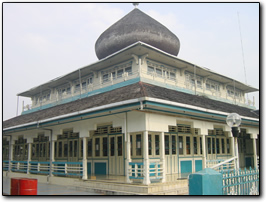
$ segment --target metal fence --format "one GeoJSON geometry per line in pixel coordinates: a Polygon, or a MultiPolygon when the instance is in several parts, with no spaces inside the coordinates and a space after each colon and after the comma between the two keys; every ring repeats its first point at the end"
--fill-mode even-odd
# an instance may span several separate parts
{"type": "Polygon", "coordinates": [[[245,168],[244,170],[238,169],[240,170],[228,171],[227,172],[223,171],[221,172],[223,177],[223,195],[259,195],[259,169],[251,169],[253,168],[247,169],[245,168]]]}
{"type": "Polygon", "coordinates": [[[50,162],[26,161],[11,161],[5,160],[7,161],[3,161],[3,170],[8,172],[9,168],[12,172],[20,172],[38,174],[44,174],[49,175],[50,171],[50,169],[52,169],[52,173],[53,175],[74,176],[79,177],[83,175],[83,163],[81,162],[52,162],[52,167],[50,167],[50,162]]]}

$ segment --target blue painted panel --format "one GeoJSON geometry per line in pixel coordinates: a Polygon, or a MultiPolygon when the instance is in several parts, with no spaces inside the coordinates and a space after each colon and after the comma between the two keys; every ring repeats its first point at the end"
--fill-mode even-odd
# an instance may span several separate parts
{"type": "Polygon", "coordinates": [[[188,161],[181,161],[181,173],[192,173],[192,161],[190,160],[186,160],[188,161]]]}
{"type": "Polygon", "coordinates": [[[195,160],[195,172],[199,172],[198,171],[202,170],[202,160],[195,160]]]}
{"type": "Polygon", "coordinates": [[[89,163],[91,162],[87,163],[87,174],[90,175],[91,175],[91,163],[89,163]]]}
{"type": "Polygon", "coordinates": [[[245,160],[245,167],[247,167],[248,168],[252,166],[252,159],[254,158],[250,157],[246,157],[245,160]]]}
{"type": "Polygon", "coordinates": [[[106,175],[106,163],[95,163],[94,167],[95,166],[94,168],[95,174],[106,175]]]}

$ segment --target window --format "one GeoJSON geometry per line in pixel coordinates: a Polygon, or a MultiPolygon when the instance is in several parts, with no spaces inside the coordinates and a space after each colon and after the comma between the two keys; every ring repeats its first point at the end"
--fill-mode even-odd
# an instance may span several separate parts
{"type": "Polygon", "coordinates": [[[93,84],[93,77],[91,77],[87,79],[87,84],[90,85],[88,84],[93,84]]]}
{"type": "Polygon", "coordinates": [[[191,147],[190,142],[190,138],[188,135],[186,138],[186,154],[191,154],[191,150],[190,145],[191,147]]]}
{"type": "Polygon", "coordinates": [[[217,82],[209,79],[207,80],[205,86],[206,84],[206,90],[219,92],[220,90],[220,83],[217,82]]]}
{"type": "Polygon", "coordinates": [[[208,144],[208,154],[211,154],[211,138],[207,138],[208,142],[207,140],[208,144]]]}
{"type": "Polygon", "coordinates": [[[81,149],[80,150],[80,157],[83,158],[83,139],[81,139],[80,144],[81,149]]]}
{"type": "Polygon", "coordinates": [[[152,75],[153,71],[154,73],[154,68],[149,66],[148,67],[148,74],[152,75]]]}
{"type": "Polygon", "coordinates": [[[108,82],[109,78],[108,79],[108,74],[104,74],[103,77],[103,83],[108,82]]]}
{"type": "Polygon", "coordinates": [[[82,90],[86,90],[87,85],[86,82],[87,81],[83,82],[82,83],[82,90]]]}
{"type": "Polygon", "coordinates": [[[176,135],[172,135],[172,154],[175,155],[176,153],[176,135]]]}
{"type": "Polygon", "coordinates": [[[162,70],[157,68],[156,69],[156,76],[161,77],[162,77],[162,70]]]}
{"type": "Polygon", "coordinates": [[[176,79],[176,74],[172,72],[170,72],[170,78],[168,79],[173,80],[175,81],[176,79]]]}
{"type": "Polygon", "coordinates": [[[122,69],[121,69],[117,71],[117,78],[121,78],[124,70],[122,69]]]}
{"type": "Polygon", "coordinates": [[[219,154],[220,152],[220,138],[217,138],[216,141],[216,153],[219,154]]]}
{"type": "Polygon", "coordinates": [[[159,135],[155,135],[155,155],[160,155],[160,150],[159,143],[160,143],[159,139],[159,135]]]}
{"type": "Polygon", "coordinates": [[[115,138],[113,137],[111,137],[110,142],[110,152],[111,154],[109,155],[114,156],[115,154],[115,138]]]}
{"type": "Polygon", "coordinates": [[[131,157],[133,154],[132,141],[133,137],[134,136],[130,135],[130,149],[131,157]]]}
{"type": "Polygon", "coordinates": [[[165,155],[169,155],[169,135],[165,135],[165,155]]]}
{"type": "Polygon", "coordinates": [[[92,142],[93,140],[92,139],[88,139],[88,152],[87,150],[88,154],[88,157],[92,157],[92,142]]]}
{"type": "Polygon", "coordinates": [[[73,142],[71,140],[69,143],[69,153],[68,157],[72,157],[73,151],[73,142]]]}
{"type": "Polygon", "coordinates": [[[200,142],[200,154],[202,154],[202,137],[199,138],[200,142]]]}
{"type": "Polygon", "coordinates": [[[228,137],[227,142],[227,152],[229,155],[230,151],[230,141],[228,137]]]}
{"type": "Polygon", "coordinates": [[[74,90],[75,93],[80,91],[80,84],[76,84],[75,87],[75,92],[74,90]]]}
{"type": "Polygon", "coordinates": [[[111,75],[113,80],[117,79],[116,78],[116,72],[112,72],[111,75]]]}
{"type": "Polygon", "coordinates": [[[103,137],[103,156],[108,156],[107,145],[107,137],[103,137]]]}
{"type": "Polygon", "coordinates": [[[118,152],[118,156],[122,156],[123,154],[123,147],[122,149],[123,145],[122,140],[122,136],[118,136],[117,139],[118,152]]]}
{"type": "Polygon", "coordinates": [[[76,140],[74,140],[74,147],[73,156],[76,157],[77,157],[77,152],[78,154],[77,150],[78,152],[78,141],[76,140]]]}
{"type": "Polygon", "coordinates": [[[215,154],[215,138],[212,138],[212,154],[215,154]]]}
{"type": "Polygon", "coordinates": [[[95,138],[95,156],[100,156],[100,138],[95,138]]]}
{"type": "Polygon", "coordinates": [[[64,153],[63,151],[64,157],[68,157],[68,143],[66,140],[64,143],[64,153]]]}
{"type": "Polygon", "coordinates": [[[126,69],[125,67],[125,72],[129,73],[127,74],[130,75],[132,74],[132,67],[127,67],[126,69]]]}
{"type": "Polygon", "coordinates": [[[68,87],[66,92],[68,93],[66,94],[71,94],[71,89],[72,88],[68,87]]]}
{"type": "Polygon", "coordinates": [[[136,135],[136,155],[142,155],[141,152],[142,152],[141,149],[141,135],[139,134],[140,135],[136,135]]]}
{"type": "Polygon", "coordinates": [[[148,135],[148,151],[149,155],[152,155],[152,139],[151,135],[148,135]]]}
{"type": "MultiPolygon", "coordinates": [[[[58,145],[58,157],[62,157],[62,142],[60,141],[58,145]]],[[[36,152],[38,149],[37,147],[36,152]]],[[[37,153],[38,153],[38,152],[37,151],[37,153]]]]}
{"type": "Polygon", "coordinates": [[[179,141],[179,154],[182,155],[184,154],[183,149],[183,136],[180,136],[178,137],[179,141]]]}
{"type": "Polygon", "coordinates": [[[197,137],[193,137],[194,143],[194,154],[198,154],[197,143],[197,137]]]}
{"type": "Polygon", "coordinates": [[[225,152],[225,142],[223,137],[221,140],[222,150],[223,155],[225,152]]]}

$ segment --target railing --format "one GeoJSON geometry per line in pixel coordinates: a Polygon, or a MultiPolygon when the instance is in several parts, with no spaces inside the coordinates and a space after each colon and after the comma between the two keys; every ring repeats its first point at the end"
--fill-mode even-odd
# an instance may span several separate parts
{"type": "Polygon", "coordinates": [[[150,162],[149,171],[151,181],[153,179],[159,179],[163,178],[163,163],[161,162],[150,162]]]}
{"type": "Polygon", "coordinates": [[[53,170],[52,174],[56,175],[73,176],[82,176],[83,174],[83,163],[81,162],[53,162],[53,166],[52,170],[53,170]]]}
{"type": "Polygon", "coordinates": [[[251,169],[251,167],[248,171],[248,169],[244,169],[243,172],[241,169],[232,171],[225,172],[221,171],[223,178],[223,195],[259,195],[259,169],[251,169]]]}
{"type": "Polygon", "coordinates": [[[27,172],[28,166],[28,162],[26,161],[11,161],[11,166],[10,164],[11,168],[11,171],[16,172],[27,172]]]}
{"type": "Polygon", "coordinates": [[[11,166],[11,171],[14,172],[20,172],[36,174],[45,174],[49,175],[50,171],[51,168],[52,170],[52,174],[54,175],[75,176],[82,176],[83,174],[83,163],[81,162],[52,162],[52,169],[50,166],[50,162],[44,162],[30,161],[28,164],[28,161],[11,161],[11,165],[8,160],[4,160],[6,161],[3,161],[3,170],[7,171],[9,168],[9,166],[11,166]]]}
{"type": "MultiPolygon", "coordinates": [[[[144,163],[142,162],[129,162],[129,169],[128,171],[129,175],[129,179],[144,179],[144,163]]],[[[163,178],[163,163],[161,162],[150,162],[149,165],[149,169],[148,169],[150,180],[159,179],[163,178]]]]}
{"type": "Polygon", "coordinates": [[[3,169],[4,171],[8,171],[9,169],[9,160],[3,160],[3,169]]]}
{"type": "Polygon", "coordinates": [[[29,167],[29,171],[30,173],[41,174],[49,174],[50,170],[50,162],[37,162],[31,161],[29,167]]]}
{"type": "Polygon", "coordinates": [[[215,170],[220,172],[223,171],[227,171],[234,170],[235,168],[235,162],[237,159],[237,157],[232,157],[232,158],[225,160],[222,161],[222,162],[215,165],[209,168],[211,168],[215,170]]]}
{"type": "Polygon", "coordinates": [[[144,179],[144,166],[143,162],[129,162],[129,171],[128,169],[129,174],[129,178],[132,179],[144,179]]]}

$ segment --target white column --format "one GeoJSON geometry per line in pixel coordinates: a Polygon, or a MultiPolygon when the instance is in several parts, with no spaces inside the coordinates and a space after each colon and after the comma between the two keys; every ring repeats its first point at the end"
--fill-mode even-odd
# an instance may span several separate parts
{"type": "Polygon", "coordinates": [[[54,155],[55,157],[54,152],[55,154],[54,142],[52,138],[53,135],[51,131],[50,138],[49,137],[50,141],[50,148],[49,146],[50,154],[50,169],[49,176],[51,177],[53,176],[52,171],[53,173],[53,166],[52,162],[54,162],[54,155]]]}
{"type": "Polygon", "coordinates": [[[13,143],[12,137],[10,134],[9,138],[10,136],[9,147],[9,165],[8,172],[11,172],[11,162],[13,159],[13,146],[12,141],[13,143]]]}
{"type": "Polygon", "coordinates": [[[28,154],[27,167],[27,174],[31,174],[30,173],[29,170],[30,172],[30,167],[31,155],[32,143],[28,143],[28,154]]]}
{"type": "Polygon", "coordinates": [[[87,179],[87,150],[86,137],[83,137],[83,174],[82,179],[84,179],[82,180],[87,179]]]}
{"type": "Polygon", "coordinates": [[[202,169],[205,169],[206,167],[206,136],[208,135],[203,134],[202,137],[202,169]]]}
{"type": "Polygon", "coordinates": [[[166,172],[165,157],[165,145],[164,136],[164,132],[161,132],[160,135],[160,161],[162,162],[163,172],[163,177],[161,181],[162,182],[166,182],[166,172]]]}
{"type": "Polygon", "coordinates": [[[233,137],[233,139],[234,145],[233,143],[234,147],[234,151],[233,149],[234,153],[234,156],[238,158],[236,160],[235,163],[235,169],[239,169],[239,160],[238,145],[238,141],[237,137],[233,137]]]}
{"type": "Polygon", "coordinates": [[[256,138],[253,138],[253,152],[254,164],[254,168],[257,168],[258,164],[257,159],[257,153],[256,142],[256,138]]]}
{"type": "Polygon", "coordinates": [[[143,144],[143,149],[144,165],[144,177],[143,184],[147,185],[150,184],[149,171],[149,162],[148,147],[148,131],[144,131],[143,144]]]}
{"type": "Polygon", "coordinates": [[[130,141],[130,133],[126,133],[127,138],[126,139],[126,173],[127,183],[132,183],[132,182],[129,178],[129,162],[133,161],[131,159],[131,154],[130,150],[131,152],[130,141]]]}

